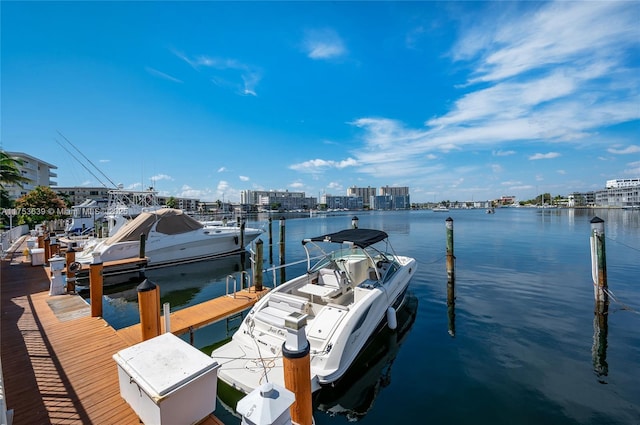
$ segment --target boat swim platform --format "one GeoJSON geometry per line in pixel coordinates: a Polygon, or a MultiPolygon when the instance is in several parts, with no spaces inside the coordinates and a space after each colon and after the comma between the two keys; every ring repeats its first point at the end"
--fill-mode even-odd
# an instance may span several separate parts
{"type": "MultiPolygon", "coordinates": [[[[120,395],[117,366],[111,355],[131,345],[101,318],[93,318],[82,313],[72,317],[78,309],[80,297],[74,295],[48,296],[50,284],[45,267],[35,267],[16,249],[0,262],[0,299],[2,318],[0,323],[2,339],[0,350],[3,377],[4,393],[7,409],[13,410],[13,424],[79,424],[109,424],[139,425],[139,418],[120,395]]],[[[202,420],[199,425],[224,425],[220,420],[211,415],[202,420]]]]}

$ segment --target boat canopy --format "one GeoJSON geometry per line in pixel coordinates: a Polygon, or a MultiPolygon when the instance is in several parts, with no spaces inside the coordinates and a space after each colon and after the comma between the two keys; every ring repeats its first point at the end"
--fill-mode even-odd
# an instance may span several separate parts
{"type": "Polygon", "coordinates": [[[106,244],[114,244],[118,242],[133,241],[140,240],[140,235],[144,234],[148,237],[150,231],[155,223],[157,222],[155,230],[160,233],[171,235],[184,233],[202,228],[202,224],[193,218],[185,214],[182,210],[167,208],[163,208],[152,212],[143,212],[126,224],[112,236],[107,239],[106,244]]]}
{"type": "Polygon", "coordinates": [[[384,240],[388,238],[387,232],[373,229],[346,229],[338,232],[303,240],[302,242],[304,246],[308,242],[321,242],[344,243],[351,243],[361,248],[365,248],[376,243],[384,240]]]}

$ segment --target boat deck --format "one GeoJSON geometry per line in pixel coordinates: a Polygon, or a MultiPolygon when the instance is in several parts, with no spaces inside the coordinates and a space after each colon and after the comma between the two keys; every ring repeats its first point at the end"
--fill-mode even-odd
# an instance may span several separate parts
{"type": "MultiPolygon", "coordinates": [[[[1,325],[2,342],[0,351],[4,381],[4,392],[7,409],[13,410],[13,424],[140,424],[137,415],[120,396],[117,366],[111,355],[131,345],[134,337],[125,337],[101,318],[92,318],[82,307],[77,296],[48,296],[49,280],[46,269],[41,266],[32,266],[17,250],[1,261],[0,280],[2,318],[1,325]]],[[[221,425],[221,421],[211,415],[204,419],[200,424],[221,425]]],[[[171,319],[178,329],[183,327],[177,318],[171,319]]],[[[214,321],[214,319],[200,319],[201,323],[214,321]]],[[[224,315],[219,312],[216,317],[224,315]]]]}

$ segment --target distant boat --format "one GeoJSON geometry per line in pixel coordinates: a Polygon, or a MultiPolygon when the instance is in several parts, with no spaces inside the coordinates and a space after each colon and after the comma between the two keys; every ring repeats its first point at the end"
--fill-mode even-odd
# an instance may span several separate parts
{"type": "Polygon", "coordinates": [[[448,212],[449,210],[450,209],[443,205],[438,205],[438,206],[432,209],[432,211],[437,212],[448,212]]]}
{"type": "Polygon", "coordinates": [[[123,226],[112,236],[101,241],[94,246],[88,247],[76,255],[76,261],[83,263],[91,263],[95,254],[104,262],[139,257],[141,235],[145,235],[145,255],[149,258],[148,265],[158,266],[206,259],[241,251],[263,232],[259,228],[244,228],[244,246],[240,243],[242,238],[240,226],[235,225],[205,225],[177,209],[165,208],[155,211],[143,212],[123,226]]]}
{"type": "Polygon", "coordinates": [[[493,214],[495,213],[495,209],[492,207],[488,208],[487,207],[486,213],[489,214],[493,214]]]}

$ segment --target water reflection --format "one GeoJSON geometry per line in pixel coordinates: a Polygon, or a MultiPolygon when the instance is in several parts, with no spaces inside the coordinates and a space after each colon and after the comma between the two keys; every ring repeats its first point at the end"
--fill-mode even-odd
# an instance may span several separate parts
{"type": "MultiPolygon", "coordinates": [[[[152,270],[147,270],[143,276],[136,274],[129,275],[127,279],[104,287],[103,292],[104,298],[103,309],[104,319],[116,330],[139,322],[137,291],[138,285],[145,277],[160,287],[160,304],[169,303],[172,312],[224,295],[226,291],[226,280],[228,275],[234,275],[240,283],[240,271],[251,269],[249,259],[239,255],[232,255],[223,258],[178,265],[152,270]]],[[[88,288],[78,288],[81,296],[88,300],[89,293],[88,288]]]]}
{"type": "Polygon", "coordinates": [[[607,384],[606,378],[608,375],[608,364],[606,359],[607,355],[608,335],[608,303],[597,303],[594,313],[593,327],[594,331],[593,339],[592,352],[593,367],[599,383],[607,384]]]}
{"type": "Polygon", "coordinates": [[[391,369],[400,347],[414,324],[417,312],[418,300],[410,291],[407,295],[405,306],[397,312],[398,316],[398,328],[392,332],[386,325],[379,334],[367,344],[354,363],[344,376],[335,386],[322,389],[314,395],[314,404],[315,408],[332,416],[338,415],[346,416],[349,421],[358,421],[365,417],[372,407],[377,396],[381,389],[389,385],[391,381],[391,369]]]}

